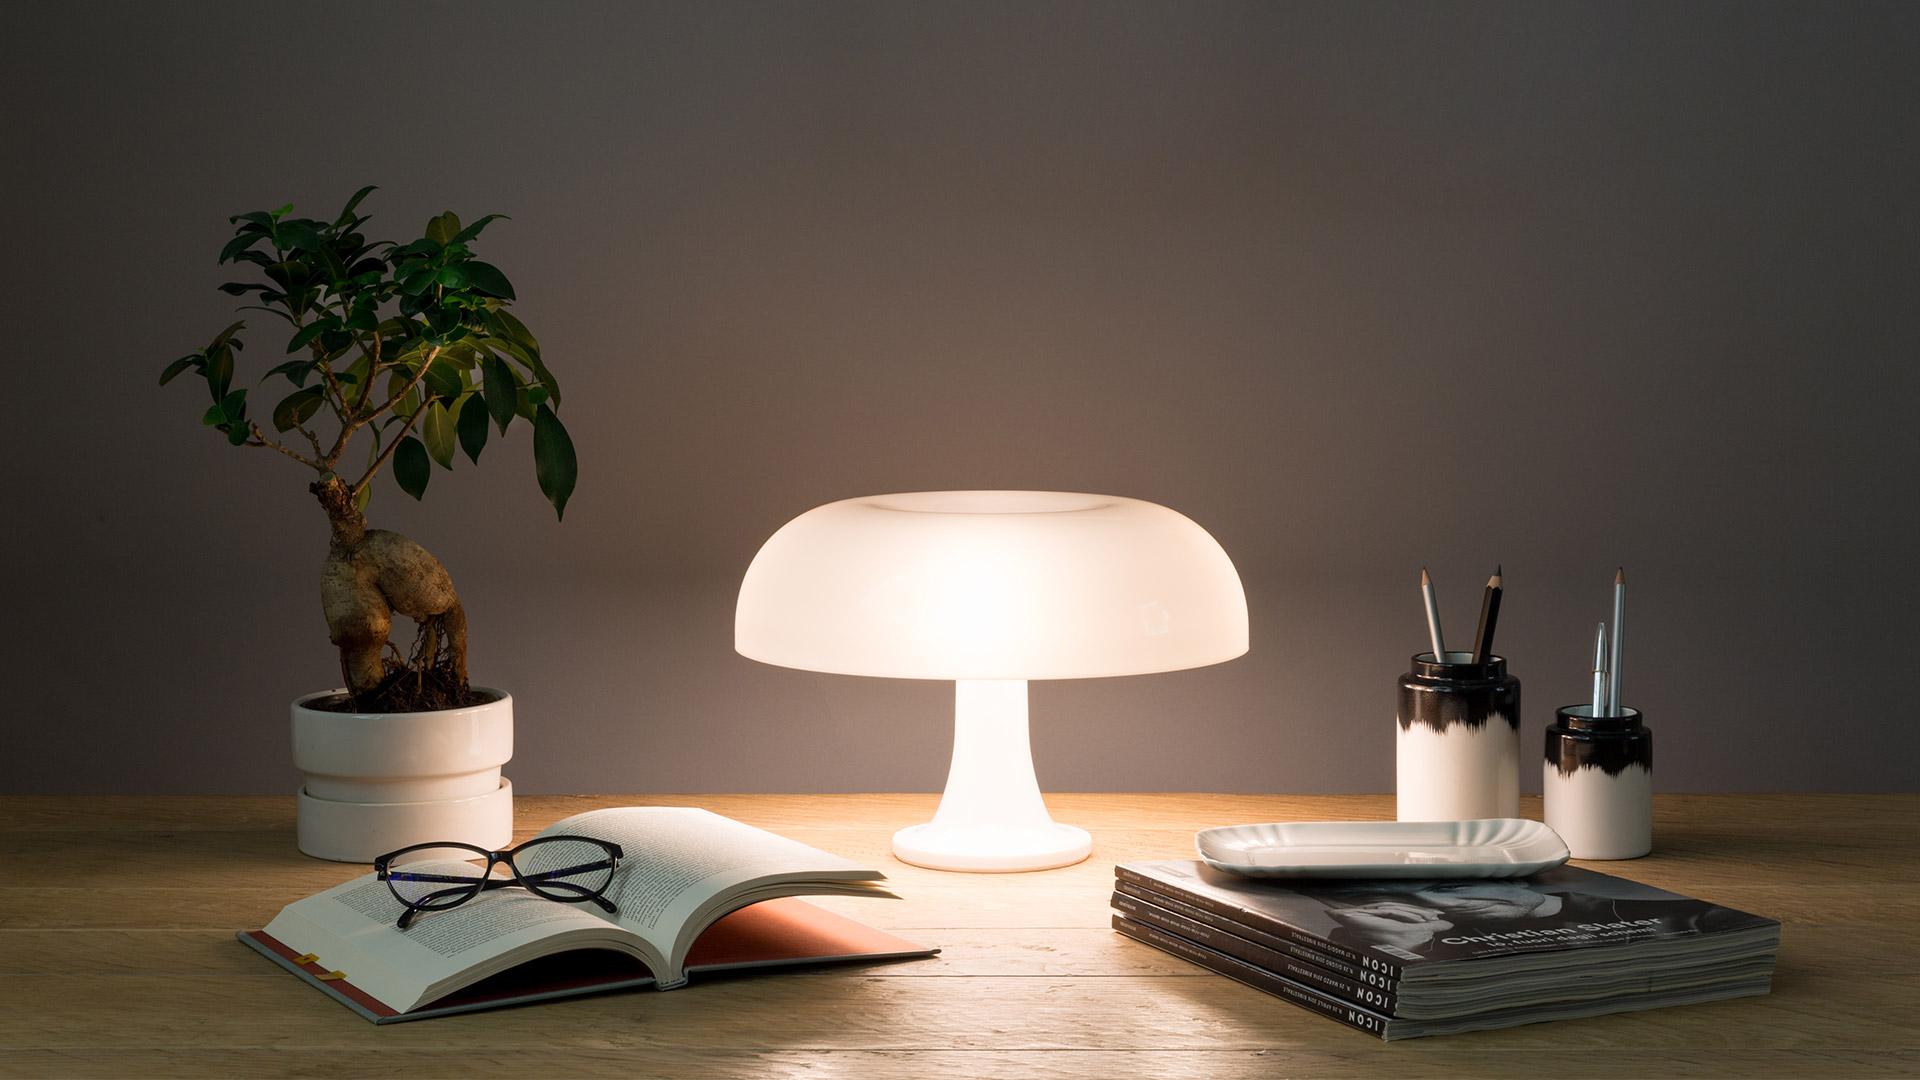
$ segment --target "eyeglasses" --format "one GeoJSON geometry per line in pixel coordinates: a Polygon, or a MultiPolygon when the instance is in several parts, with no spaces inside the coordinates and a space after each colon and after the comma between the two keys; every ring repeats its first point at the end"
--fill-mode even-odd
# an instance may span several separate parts
{"type": "Polygon", "coordinates": [[[413,845],[377,857],[373,862],[377,879],[387,883],[392,893],[406,908],[397,921],[397,928],[406,930],[419,913],[445,910],[460,905],[486,891],[517,886],[545,899],[568,903],[593,902],[609,914],[617,913],[617,906],[603,896],[624,853],[619,845],[589,837],[560,835],[535,838],[506,851],[492,851],[464,843],[436,842],[413,845]],[[484,865],[435,863],[431,873],[394,867],[394,863],[410,853],[447,849],[471,852],[484,865]],[[502,863],[513,873],[511,878],[493,876],[492,869],[502,863]]]}

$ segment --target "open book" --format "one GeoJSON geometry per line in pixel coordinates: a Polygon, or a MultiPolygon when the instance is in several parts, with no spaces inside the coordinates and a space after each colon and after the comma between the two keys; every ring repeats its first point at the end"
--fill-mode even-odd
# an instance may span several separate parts
{"type": "MultiPolygon", "coordinates": [[[[801,894],[891,897],[878,870],[697,808],[645,807],[591,811],[557,822],[539,835],[580,835],[618,844],[624,854],[603,895],[618,909],[612,915],[591,904],[560,903],[514,887],[488,891],[455,908],[421,913],[404,932],[395,925],[405,909],[384,882],[369,874],[289,905],[262,931],[241,934],[242,940],[378,1023],[648,983],[667,990],[686,984],[688,970],[930,955],[930,951],[793,899],[801,894]]],[[[461,864],[429,861],[406,864],[409,871],[457,873],[461,864]]]]}

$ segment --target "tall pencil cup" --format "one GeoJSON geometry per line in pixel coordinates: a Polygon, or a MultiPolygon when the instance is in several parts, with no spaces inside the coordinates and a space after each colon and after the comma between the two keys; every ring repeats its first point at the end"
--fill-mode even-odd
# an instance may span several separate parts
{"type": "Polygon", "coordinates": [[[1464,820],[1518,816],[1520,682],[1507,673],[1505,658],[1491,655],[1484,663],[1474,664],[1471,653],[1449,651],[1439,660],[1430,652],[1414,655],[1410,671],[1400,678],[1397,717],[1397,819],[1403,821],[1464,820]]]}
{"type": "Polygon", "coordinates": [[[1632,859],[1651,851],[1651,791],[1652,737],[1637,709],[1618,709],[1623,715],[1594,717],[1592,705],[1582,704],[1557,709],[1555,723],[1546,731],[1543,782],[1544,822],[1564,839],[1573,858],[1603,860],[1632,859]]]}

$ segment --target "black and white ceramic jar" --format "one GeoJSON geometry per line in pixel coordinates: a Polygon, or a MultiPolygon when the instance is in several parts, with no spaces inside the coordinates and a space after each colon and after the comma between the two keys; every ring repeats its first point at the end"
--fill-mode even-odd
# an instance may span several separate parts
{"type": "Polygon", "coordinates": [[[1403,821],[1464,820],[1518,816],[1520,682],[1507,673],[1505,659],[1495,655],[1476,665],[1467,652],[1449,652],[1438,661],[1431,652],[1414,655],[1410,671],[1400,678],[1397,717],[1397,819],[1403,821]]]}
{"type": "Polygon", "coordinates": [[[1582,704],[1558,709],[1555,722],[1546,732],[1543,790],[1544,822],[1564,839],[1573,858],[1605,860],[1632,859],[1651,851],[1651,793],[1652,737],[1637,709],[1623,709],[1620,716],[1593,717],[1591,705],[1582,704]]]}

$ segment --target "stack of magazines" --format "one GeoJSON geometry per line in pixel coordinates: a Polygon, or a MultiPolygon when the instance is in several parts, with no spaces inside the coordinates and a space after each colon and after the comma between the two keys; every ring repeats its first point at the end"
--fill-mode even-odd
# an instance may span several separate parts
{"type": "Polygon", "coordinates": [[[1768,993],[1779,940],[1778,922],[1585,869],[1563,866],[1527,878],[1459,880],[1283,881],[1235,876],[1190,860],[1131,863],[1116,867],[1113,926],[1117,931],[1388,1041],[1768,993]]]}

